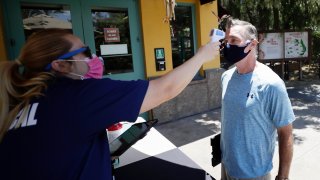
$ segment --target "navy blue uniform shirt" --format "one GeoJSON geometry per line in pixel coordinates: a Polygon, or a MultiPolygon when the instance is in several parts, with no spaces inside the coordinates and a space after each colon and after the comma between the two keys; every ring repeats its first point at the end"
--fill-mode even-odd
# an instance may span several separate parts
{"type": "Polygon", "coordinates": [[[51,83],[46,91],[44,96],[34,100],[29,107],[29,112],[27,117],[19,128],[13,128],[15,121],[0,144],[0,180],[20,180],[24,179],[37,180],[112,180],[109,147],[105,129],[111,125],[120,121],[135,121],[139,114],[140,109],[148,87],[148,81],[139,80],[137,81],[119,81],[107,79],[98,80],[94,79],[80,80],[73,80],[65,78],[58,78],[55,82],[51,83]]]}

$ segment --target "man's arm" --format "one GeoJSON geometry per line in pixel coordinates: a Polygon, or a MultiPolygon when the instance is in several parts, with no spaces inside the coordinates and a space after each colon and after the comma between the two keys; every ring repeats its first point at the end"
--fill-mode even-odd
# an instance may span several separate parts
{"type": "Polygon", "coordinates": [[[289,125],[282,127],[278,128],[277,130],[278,134],[279,148],[279,158],[280,162],[279,163],[279,167],[277,179],[281,180],[287,178],[289,178],[289,173],[292,159],[293,153],[293,143],[292,128],[292,124],[289,124],[289,125]]]}

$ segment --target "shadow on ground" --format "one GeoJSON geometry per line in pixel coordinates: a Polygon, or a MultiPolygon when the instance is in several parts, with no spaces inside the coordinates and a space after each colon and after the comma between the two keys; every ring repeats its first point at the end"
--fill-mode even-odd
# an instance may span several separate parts
{"type": "MultiPolygon", "coordinates": [[[[293,124],[294,129],[300,129],[311,128],[315,130],[320,132],[320,110],[319,112],[320,106],[320,79],[307,79],[300,81],[299,80],[291,81],[286,82],[287,89],[292,105],[296,118],[293,124]]],[[[302,144],[305,138],[294,133],[294,140],[295,144],[302,144]]]]}
{"type": "Polygon", "coordinates": [[[178,147],[212,135],[217,134],[220,130],[220,109],[203,113],[177,120],[173,122],[163,123],[156,126],[155,128],[168,139],[176,146],[178,147]]]}
{"type": "MultiPolygon", "coordinates": [[[[178,147],[218,133],[220,130],[221,123],[220,125],[220,109],[216,109],[211,111],[172,121],[164,123],[159,123],[155,128],[175,145],[178,147]]],[[[294,129],[301,129],[310,128],[320,132],[320,82],[319,78],[314,80],[293,80],[285,82],[287,87],[288,94],[291,101],[292,105],[296,118],[293,124],[294,129]]],[[[301,134],[294,133],[294,140],[295,144],[302,144],[305,139],[301,134]]]]}

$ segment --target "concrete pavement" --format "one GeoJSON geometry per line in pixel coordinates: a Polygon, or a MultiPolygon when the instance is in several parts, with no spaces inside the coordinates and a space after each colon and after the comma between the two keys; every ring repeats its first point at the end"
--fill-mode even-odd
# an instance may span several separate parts
{"type": "MultiPolygon", "coordinates": [[[[320,80],[308,81],[310,80],[300,81],[294,81],[286,82],[288,92],[296,117],[296,119],[293,124],[294,128],[293,132],[294,136],[294,152],[290,175],[290,180],[299,180],[320,179],[320,103],[320,80]]],[[[214,110],[166,123],[160,124],[155,128],[174,144],[191,159],[216,179],[220,179],[220,165],[213,168],[211,165],[211,153],[210,138],[220,132],[220,109],[214,109],[214,110]]],[[[279,160],[278,155],[278,147],[276,147],[276,151],[273,160],[274,167],[271,173],[273,178],[277,175],[278,165],[279,160]]]]}

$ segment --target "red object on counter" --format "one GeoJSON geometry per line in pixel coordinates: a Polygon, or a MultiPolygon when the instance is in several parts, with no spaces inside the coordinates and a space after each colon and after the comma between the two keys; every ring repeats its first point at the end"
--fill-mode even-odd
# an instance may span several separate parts
{"type": "Polygon", "coordinates": [[[121,123],[117,123],[107,128],[109,132],[110,131],[114,131],[118,130],[122,128],[122,124],[121,123]]]}

